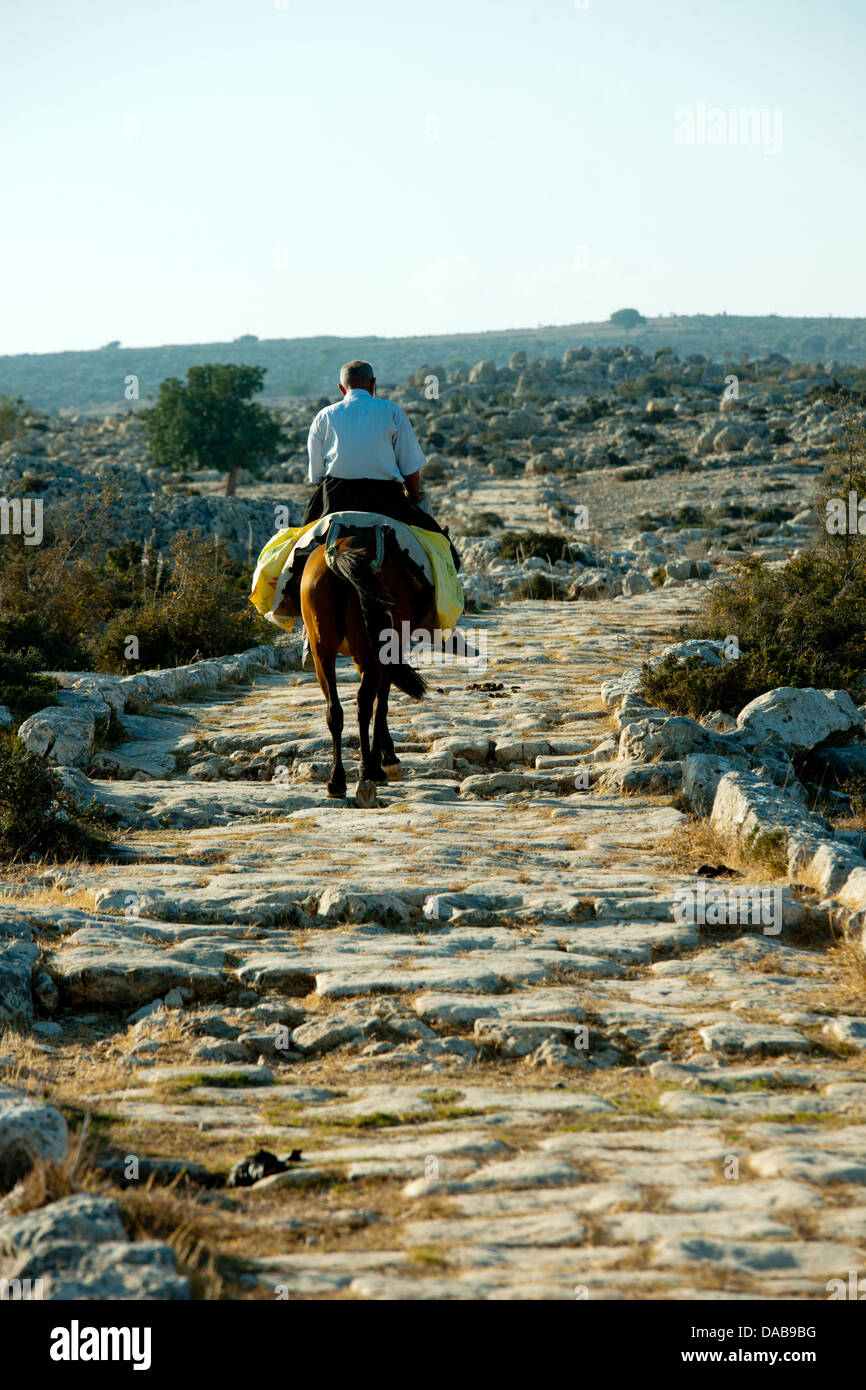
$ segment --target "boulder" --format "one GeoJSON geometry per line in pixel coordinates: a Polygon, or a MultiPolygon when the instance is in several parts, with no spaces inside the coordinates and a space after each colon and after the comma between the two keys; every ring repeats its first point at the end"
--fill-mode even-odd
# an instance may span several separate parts
{"type": "Polygon", "coordinates": [[[464,778],[460,785],[461,796],[468,796],[487,797],[520,790],[530,785],[521,772],[507,772],[503,771],[487,775],[475,775],[464,778]]]}
{"type": "Polygon", "coordinates": [[[491,359],[484,359],[473,366],[470,371],[469,376],[469,383],[495,384],[497,372],[495,361],[491,359]]]}
{"type": "Polygon", "coordinates": [[[700,722],[707,728],[718,733],[727,733],[736,729],[736,720],[726,713],[720,710],[716,710],[700,718],[700,722]]]}
{"type": "Polygon", "coordinates": [[[124,1241],[126,1237],[118,1203],[112,1198],[85,1193],[77,1193],[0,1223],[0,1253],[7,1258],[11,1253],[18,1254],[40,1250],[50,1245],[73,1242],[99,1243],[105,1241],[124,1241]]]}
{"type": "Polygon", "coordinates": [[[666,577],[680,581],[684,581],[693,577],[694,561],[688,557],[684,557],[671,560],[666,563],[665,568],[666,577]]]}
{"type": "Polygon", "coordinates": [[[45,1159],[59,1162],[65,1156],[67,1149],[67,1128],[65,1119],[57,1109],[43,1101],[5,1086],[0,1086],[0,1189],[12,1187],[38,1161],[45,1159]]]}
{"type": "MultiPolygon", "coordinates": [[[[597,573],[592,575],[584,582],[583,577],[576,581],[574,596],[582,600],[595,601],[606,599],[613,596],[616,586],[603,574],[597,573]]],[[[568,594],[571,598],[571,590],[568,594]]]]}
{"type": "Polygon", "coordinates": [[[408,922],[411,916],[410,906],[401,898],[391,893],[347,891],[335,885],[325,889],[318,902],[317,915],[328,920],[363,922],[373,921],[386,925],[402,925],[408,922]]]}
{"type": "Polygon", "coordinates": [[[46,1244],[9,1262],[5,1267],[5,1279],[42,1280],[42,1297],[46,1300],[126,1301],[130,1302],[184,1300],[189,1297],[189,1280],[178,1275],[174,1251],[168,1244],[156,1241],[107,1241],[90,1244],[75,1242],[46,1244]]]}
{"type": "Polygon", "coordinates": [[[668,656],[674,657],[679,665],[693,657],[700,657],[704,664],[714,666],[724,665],[726,644],[722,640],[710,639],[690,639],[685,641],[667,645],[658,655],[651,660],[650,665],[655,666],[659,664],[668,656]]]}
{"type": "Polygon", "coordinates": [[[346,1044],[359,1043],[365,1037],[355,1018],[336,1014],[319,1021],[314,1021],[303,1025],[292,1034],[292,1048],[304,1054],[324,1054],[346,1044]]]}
{"type": "Polygon", "coordinates": [[[771,781],[752,772],[736,769],[724,773],[718,783],[710,817],[713,829],[725,837],[739,841],[779,832],[784,836],[789,832],[811,833],[816,838],[826,837],[828,832],[820,818],[805,811],[788,798],[786,794],[771,781]]]}
{"type": "Polygon", "coordinates": [[[722,453],[743,450],[754,431],[754,425],[730,422],[723,425],[715,434],[712,441],[712,453],[722,453]]]}
{"type": "Polygon", "coordinates": [[[70,767],[84,767],[90,762],[96,735],[96,718],[92,709],[83,706],[80,710],[52,706],[38,711],[27,718],[19,727],[18,736],[29,751],[45,757],[52,764],[70,767]]]}
{"type": "Polygon", "coordinates": [[[29,1027],[33,1023],[32,970],[38,955],[38,947],[32,943],[20,941],[0,944],[0,1022],[17,1024],[29,1027]]]}
{"type": "Polygon", "coordinates": [[[536,759],[551,754],[551,746],[549,742],[542,740],[513,740],[509,738],[504,738],[496,741],[494,751],[495,760],[501,764],[510,764],[516,762],[527,765],[536,765],[536,759]]]}
{"type": "Polygon", "coordinates": [[[587,1061],[583,1053],[567,1045],[552,1038],[548,1038],[526,1057],[526,1062],[532,1066],[563,1066],[580,1068],[587,1066],[587,1061]]]}
{"type": "Polygon", "coordinates": [[[747,765],[744,758],[738,765],[729,757],[716,754],[697,753],[686,757],[682,764],[683,772],[682,786],[683,794],[690,808],[695,815],[706,816],[711,812],[719,783],[726,774],[739,766],[744,769],[747,765]]]}
{"type": "Polygon", "coordinates": [[[843,1016],[833,1020],[824,1026],[823,1032],[837,1040],[862,1051],[866,1050],[866,1020],[847,1016],[843,1016]]]}
{"type": "Polygon", "coordinates": [[[529,475],[543,475],[555,470],[557,462],[550,452],[541,452],[530,456],[526,462],[524,472],[529,475]]]}
{"type": "Polygon", "coordinates": [[[650,580],[643,574],[638,571],[632,570],[627,572],[623,579],[623,593],[629,596],[645,593],[651,591],[653,586],[650,580]]]}
{"type": "MultiPolygon", "coordinates": [[[[657,707],[653,707],[643,698],[635,694],[627,693],[622,699],[618,707],[612,715],[612,721],[617,729],[621,731],[627,724],[643,720],[648,720],[657,724],[663,723],[671,717],[670,711],[657,707]]],[[[584,751],[581,748],[568,751],[584,751]]]]}
{"type": "Polygon", "coordinates": [[[64,1002],[73,1005],[124,1010],[128,1012],[154,1000],[176,987],[189,989],[197,999],[215,998],[224,991],[227,982],[218,963],[220,954],[210,955],[206,947],[196,949],[178,947],[177,953],[93,928],[78,932],[68,946],[55,954],[52,960],[53,973],[64,1002]]]}
{"type": "Polygon", "coordinates": [[[759,696],[741,710],[737,720],[738,727],[745,732],[750,742],[760,744],[774,737],[787,748],[798,750],[812,749],[834,735],[847,736],[864,731],[864,716],[845,690],[824,690],[808,688],[779,687],[759,696]]]}
{"type": "Polygon", "coordinates": [[[691,753],[712,753],[726,757],[741,751],[733,736],[719,735],[686,716],[672,716],[660,723],[650,719],[641,719],[623,726],[619,738],[618,758],[644,762],[659,758],[681,759],[691,753]]]}
{"type": "Polygon", "coordinates": [[[679,790],[682,780],[682,763],[677,761],[660,761],[646,764],[615,766],[602,776],[599,782],[600,789],[606,792],[623,793],[667,794],[679,790]]]}
{"type": "Polygon", "coordinates": [[[780,1054],[806,1051],[810,1043],[802,1034],[791,1028],[768,1024],[754,1024],[736,1021],[725,1021],[699,1028],[698,1033],[707,1051],[750,1055],[755,1053],[780,1054]]]}
{"type": "Polygon", "coordinates": [[[751,771],[734,770],[726,773],[719,781],[710,817],[710,825],[719,835],[736,843],[758,858],[774,854],[783,857],[790,876],[826,895],[836,891],[846,880],[854,868],[863,863],[862,858],[851,847],[833,842],[830,831],[821,817],[807,811],[768,778],[751,771]]]}
{"type": "Polygon", "coordinates": [[[633,667],[624,671],[620,676],[604,682],[600,685],[600,694],[602,703],[606,709],[612,709],[618,706],[627,694],[637,694],[641,684],[641,668],[633,667]]]}
{"type": "Polygon", "coordinates": [[[854,868],[842,886],[838,889],[837,896],[839,902],[845,910],[845,918],[848,926],[853,930],[863,930],[863,948],[866,952],[866,867],[860,866],[854,868]]]}
{"type": "Polygon", "coordinates": [[[478,1018],[474,1025],[475,1038],[479,1045],[490,1047],[503,1057],[513,1058],[527,1056],[548,1040],[574,1043],[575,1023],[562,1020],[543,1021],[495,1020],[478,1018]]]}

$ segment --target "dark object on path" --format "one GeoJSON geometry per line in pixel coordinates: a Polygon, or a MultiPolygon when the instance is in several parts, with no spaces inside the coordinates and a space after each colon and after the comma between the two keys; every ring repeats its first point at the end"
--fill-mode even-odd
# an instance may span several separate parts
{"type": "Polygon", "coordinates": [[[296,1149],[291,1152],[287,1161],[282,1160],[272,1153],[260,1148],[252,1155],[246,1157],[235,1164],[230,1173],[227,1182],[228,1188],[251,1186],[266,1177],[286,1171],[291,1163],[301,1161],[301,1151],[296,1149]]]}

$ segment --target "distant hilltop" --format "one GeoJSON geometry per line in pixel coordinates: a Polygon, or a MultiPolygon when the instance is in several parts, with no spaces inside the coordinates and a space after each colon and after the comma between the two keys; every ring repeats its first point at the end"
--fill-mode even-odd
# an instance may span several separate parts
{"type": "Polygon", "coordinates": [[[516,351],[532,357],[552,357],[574,347],[634,344],[647,353],[669,346],[682,358],[699,353],[713,360],[734,362],[778,352],[794,362],[866,365],[866,318],[797,318],[719,314],[651,318],[631,329],[605,322],[423,337],[325,337],[261,340],[250,333],[228,342],[135,348],[116,340],[97,350],[0,356],[0,394],[20,396],[38,409],[55,412],[124,410],[147,403],[165,377],[184,377],[189,366],[211,362],[241,362],[267,368],[264,398],[273,401],[295,396],[333,396],[341,363],[358,356],[374,362],[382,388],[402,383],[422,365],[469,368],[483,358],[504,366],[516,351]],[[138,397],[130,394],[129,379],[134,377],[138,397]]]}

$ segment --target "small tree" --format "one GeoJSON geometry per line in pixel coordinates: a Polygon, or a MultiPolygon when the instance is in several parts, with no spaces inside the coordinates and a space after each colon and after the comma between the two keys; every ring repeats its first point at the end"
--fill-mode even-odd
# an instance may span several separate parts
{"type": "Polygon", "coordinates": [[[167,378],[160,385],[156,405],[139,413],[154,460],[162,466],[181,468],[194,464],[200,467],[214,467],[226,474],[225,496],[234,496],[238,469],[243,466],[253,472],[274,453],[283,438],[279,422],[251,397],[262,390],[266,368],[225,363],[189,367],[185,383],[176,378],[167,378]]]}
{"type": "Polygon", "coordinates": [[[646,324],[646,318],[633,308],[627,308],[616,311],[610,315],[610,322],[619,327],[622,327],[629,331],[640,324],[646,324]]]}

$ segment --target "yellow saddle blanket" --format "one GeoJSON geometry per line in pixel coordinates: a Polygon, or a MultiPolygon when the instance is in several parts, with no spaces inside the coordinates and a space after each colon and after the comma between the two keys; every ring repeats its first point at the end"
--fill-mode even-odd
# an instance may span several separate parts
{"type": "MultiPolygon", "coordinates": [[[[292,631],[297,619],[273,615],[274,595],[280,575],[297,541],[318,523],[312,522],[305,526],[287,528],[276,533],[266,544],[259,555],[253,578],[250,600],[264,618],[288,631],[292,631]]],[[[445,634],[455,627],[464,607],[465,600],[463,590],[455,568],[448,539],[443,535],[414,526],[407,526],[428,557],[433,573],[436,607],[439,624],[445,634]]]]}

